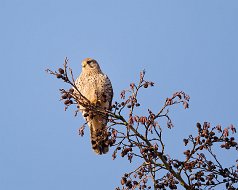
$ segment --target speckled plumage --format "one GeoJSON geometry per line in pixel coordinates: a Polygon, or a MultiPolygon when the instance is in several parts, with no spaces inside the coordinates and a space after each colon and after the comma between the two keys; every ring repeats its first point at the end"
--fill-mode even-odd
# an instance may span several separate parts
{"type": "MultiPolygon", "coordinates": [[[[112,86],[110,80],[101,70],[99,65],[96,60],[89,58],[85,58],[82,63],[82,71],[80,75],[75,82],[76,86],[83,96],[85,96],[89,100],[91,104],[97,105],[105,109],[110,109],[111,104],[113,96],[113,91],[112,86]]],[[[92,118],[86,117],[87,122],[90,129],[90,133],[92,146],[93,150],[98,154],[104,154],[108,152],[107,135],[106,127],[107,123],[107,118],[101,116],[101,115],[97,115],[92,118]]],[[[83,106],[79,105],[79,108],[83,115],[85,114],[85,110],[83,106]]]]}

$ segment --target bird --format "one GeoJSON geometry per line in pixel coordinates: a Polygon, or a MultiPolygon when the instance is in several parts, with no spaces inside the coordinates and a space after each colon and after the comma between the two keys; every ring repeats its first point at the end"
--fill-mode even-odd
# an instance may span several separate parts
{"type": "MultiPolygon", "coordinates": [[[[112,102],[113,96],[113,90],[111,82],[107,75],[103,73],[98,63],[95,59],[89,58],[85,58],[82,62],[82,69],[81,73],[75,81],[75,85],[77,89],[92,105],[97,106],[105,110],[110,110],[112,102]]],[[[78,105],[79,109],[86,120],[90,130],[90,136],[91,140],[92,148],[97,155],[106,154],[109,150],[108,139],[108,135],[106,127],[108,122],[108,116],[96,113],[92,115],[88,114],[88,110],[83,107],[82,105],[78,105]]]]}

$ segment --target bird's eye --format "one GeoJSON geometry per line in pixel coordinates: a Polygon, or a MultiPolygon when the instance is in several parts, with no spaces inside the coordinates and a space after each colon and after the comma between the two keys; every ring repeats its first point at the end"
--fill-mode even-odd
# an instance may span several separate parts
{"type": "Polygon", "coordinates": [[[93,61],[91,60],[89,60],[88,59],[87,64],[89,64],[93,61]]]}

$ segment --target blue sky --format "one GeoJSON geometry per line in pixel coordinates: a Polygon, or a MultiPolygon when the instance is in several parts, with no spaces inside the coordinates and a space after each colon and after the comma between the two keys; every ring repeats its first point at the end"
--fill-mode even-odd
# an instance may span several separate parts
{"type": "MultiPolygon", "coordinates": [[[[171,155],[183,152],[182,139],[192,133],[196,122],[210,121],[212,125],[221,124],[226,127],[232,123],[237,126],[238,105],[237,98],[238,89],[237,85],[238,57],[238,2],[234,0],[226,1],[217,0],[205,1],[162,1],[158,0],[144,1],[140,0],[120,1],[99,0],[77,1],[71,0],[67,1],[45,0],[38,1],[22,0],[0,0],[0,45],[1,67],[0,82],[1,86],[0,165],[0,189],[9,190],[24,190],[107,189],[113,189],[120,184],[120,176],[130,168],[126,160],[118,159],[112,162],[111,153],[103,156],[97,156],[92,152],[87,130],[85,138],[79,137],[77,131],[83,122],[82,116],[74,118],[72,110],[64,112],[62,103],[58,101],[59,97],[58,89],[66,86],[60,82],[47,75],[44,70],[48,68],[56,69],[62,65],[65,57],[67,56],[76,76],[81,72],[81,60],[87,57],[93,57],[99,62],[103,71],[108,74],[113,84],[115,95],[115,100],[119,98],[120,91],[125,88],[133,81],[138,80],[139,72],[144,68],[147,72],[147,78],[155,82],[156,87],[141,94],[142,105],[157,111],[165,99],[175,91],[182,90],[188,93],[191,97],[190,110],[184,110],[178,107],[170,111],[176,128],[166,134],[167,148],[173,150],[171,155]]],[[[223,161],[228,162],[233,161],[237,154],[233,152],[230,156],[222,157],[223,161]]]]}

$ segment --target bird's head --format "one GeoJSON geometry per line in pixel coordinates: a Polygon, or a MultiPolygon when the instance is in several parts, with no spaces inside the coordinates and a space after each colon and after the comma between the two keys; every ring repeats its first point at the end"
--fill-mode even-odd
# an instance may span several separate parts
{"type": "Polygon", "coordinates": [[[82,62],[82,68],[83,70],[92,71],[101,71],[100,68],[100,67],[96,60],[95,60],[91,58],[85,58],[82,62]]]}

